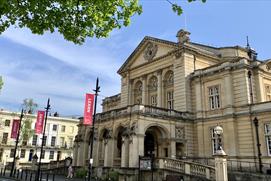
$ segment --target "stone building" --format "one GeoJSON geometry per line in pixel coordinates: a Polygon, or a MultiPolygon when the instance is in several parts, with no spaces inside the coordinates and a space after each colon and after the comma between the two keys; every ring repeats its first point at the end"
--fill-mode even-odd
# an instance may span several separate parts
{"type": "MultiPolygon", "coordinates": [[[[44,150],[42,159],[42,163],[49,163],[50,161],[63,160],[67,157],[73,157],[73,144],[76,133],[77,135],[78,129],[77,125],[80,121],[77,119],[68,118],[64,117],[48,116],[45,134],[46,137],[45,140],[44,150]]],[[[11,134],[13,119],[19,119],[20,113],[1,110],[0,113],[0,166],[5,165],[13,161],[13,157],[15,145],[15,139],[10,138],[11,134]]],[[[24,140],[20,139],[16,155],[19,159],[19,164],[26,166],[31,165],[34,154],[37,154],[38,158],[40,155],[40,150],[42,139],[42,134],[33,134],[29,140],[24,140]]],[[[23,120],[28,119],[32,122],[32,128],[33,130],[36,120],[36,115],[32,114],[25,114],[23,120]]]]}
{"type": "MultiPolygon", "coordinates": [[[[271,163],[271,66],[271,60],[261,61],[257,59],[257,54],[249,45],[245,46],[214,47],[192,42],[189,37],[190,33],[181,29],[177,34],[177,43],[152,37],[145,37],[127,59],[117,72],[121,77],[121,93],[104,99],[102,104],[103,108],[102,113],[97,114],[95,128],[94,157],[94,167],[137,168],[139,155],[144,156],[154,155],[155,158],[162,157],[174,159],[212,159],[217,147],[213,128],[219,124],[224,130],[222,137],[222,146],[229,159],[256,162],[258,158],[257,137],[254,122],[255,116],[259,121],[259,139],[263,162],[271,163]]],[[[90,129],[81,122],[75,142],[74,155],[74,164],[78,166],[84,166],[89,158],[89,139],[92,135],[90,129]]]]}

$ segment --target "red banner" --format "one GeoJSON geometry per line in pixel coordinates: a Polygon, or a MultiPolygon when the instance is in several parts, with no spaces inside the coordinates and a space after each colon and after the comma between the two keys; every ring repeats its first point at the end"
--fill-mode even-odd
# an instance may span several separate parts
{"type": "Polygon", "coordinates": [[[43,130],[44,119],[45,115],[45,111],[38,111],[37,118],[35,126],[35,133],[38,134],[42,134],[43,130]]]}
{"type": "Polygon", "coordinates": [[[84,120],[83,124],[88,125],[92,125],[92,121],[93,109],[94,98],[94,94],[86,94],[85,104],[84,113],[84,120]]]}
{"type": "Polygon", "coordinates": [[[13,121],[11,133],[11,138],[17,139],[19,127],[19,124],[20,120],[16,119],[13,120],[13,121]]]}

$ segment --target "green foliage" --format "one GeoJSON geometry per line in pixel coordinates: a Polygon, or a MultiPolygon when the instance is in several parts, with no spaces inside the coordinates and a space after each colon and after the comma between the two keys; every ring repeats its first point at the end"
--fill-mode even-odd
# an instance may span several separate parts
{"type": "Polygon", "coordinates": [[[20,137],[20,141],[28,141],[34,134],[34,129],[32,129],[32,122],[34,121],[30,120],[32,119],[27,117],[23,119],[22,122],[20,134],[21,134],[20,137]]]}
{"type": "Polygon", "coordinates": [[[0,34],[12,25],[15,25],[20,28],[27,27],[35,34],[42,34],[46,31],[55,32],[53,31],[58,31],[63,35],[65,39],[73,42],[77,44],[82,44],[85,40],[86,37],[107,37],[112,30],[116,28],[120,28],[123,26],[128,26],[130,22],[130,18],[135,14],[140,14],[142,11],[142,7],[138,4],[138,0],[97,0],[99,1],[91,0],[40,0],[36,1],[30,0],[0,0],[0,34]]]}
{"type": "Polygon", "coordinates": [[[88,170],[84,168],[79,168],[81,169],[76,170],[75,175],[77,178],[85,178],[87,176],[88,170]]]}
{"type": "Polygon", "coordinates": [[[24,99],[23,102],[22,107],[23,105],[23,109],[24,109],[26,113],[33,114],[38,106],[38,104],[34,102],[32,98],[27,98],[29,99],[24,99]]]}
{"type": "MultiPolygon", "coordinates": [[[[175,3],[170,2],[172,1],[167,0],[172,6],[172,10],[176,13],[178,14],[176,15],[181,15],[183,12],[183,10],[181,6],[175,3]]],[[[198,0],[188,0],[186,0],[190,3],[198,0]]],[[[199,0],[200,1],[204,3],[207,1],[205,0],[199,0]]]]}
{"type": "Polygon", "coordinates": [[[119,175],[120,174],[116,171],[112,170],[109,172],[109,179],[112,181],[118,181],[119,175]]]}
{"type": "Polygon", "coordinates": [[[0,91],[2,89],[3,83],[2,76],[0,76],[0,91]]]}

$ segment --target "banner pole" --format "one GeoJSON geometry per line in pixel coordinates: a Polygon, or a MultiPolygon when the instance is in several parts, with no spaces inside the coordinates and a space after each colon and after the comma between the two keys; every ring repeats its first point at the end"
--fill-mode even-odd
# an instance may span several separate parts
{"type": "Polygon", "coordinates": [[[91,178],[93,174],[92,166],[93,164],[93,157],[92,159],[93,151],[93,146],[94,140],[95,134],[94,136],[95,130],[95,124],[96,114],[97,100],[98,92],[100,92],[99,81],[99,80],[97,77],[96,84],[96,89],[94,90],[95,94],[94,112],[93,118],[92,129],[92,138],[89,139],[90,149],[90,153],[89,168],[88,177],[88,181],[89,181],[93,180],[91,178]]]}
{"type": "Polygon", "coordinates": [[[41,168],[40,170],[41,164],[41,158],[43,150],[44,140],[46,128],[46,126],[48,114],[50,107],[50,98],[48,98],[48,100],[47,105],[45,109],[46,111],[45,115],[44,126],[42,140],[40,155],[39,160],[38,166],[38,170],[36,176],[35,181],[39,181],[40,174],[41,168]]]}
{"type": "Polygon", "coordinates": [[[21,113],[19,123],[18,133],[17,134],[15,148],[13,156],[13,160],[10,174],[10,176],[11,178],[14,170],[15,165],[16,155],[18,145],[20,132],[22,119],[23,117],[23,110],[22,108],[21,113]]]}

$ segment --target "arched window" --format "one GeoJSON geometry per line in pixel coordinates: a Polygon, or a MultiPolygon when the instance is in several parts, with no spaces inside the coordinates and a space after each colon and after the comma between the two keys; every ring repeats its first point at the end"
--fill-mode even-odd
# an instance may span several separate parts
{"type": "Polygon", "coordinates": [[[169,71],[165,74],[164,79],[164,94],[165,92],[164,98],[165,104],[165,108],[170,109],[174,109],[174,78],[173,71],[169,71]]]}
{"type": "Polygon", "coordinates": [[[153,76],[149,79],[148,84],[149,105],[156,107],[157,105],[157,92],[158,84],[158,80],[156,76],[153,76]]]}
{"type": "Polygon", "coordinates": [[[134,88],[134,104],[142,104],[142,83],[141,81],[137,81],[134,88]]]}

